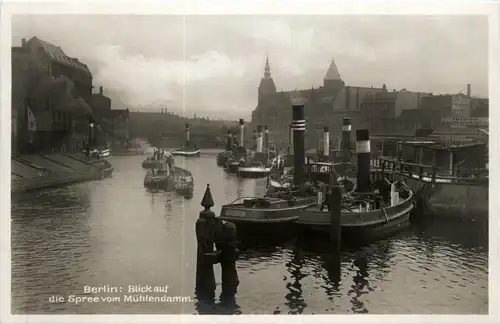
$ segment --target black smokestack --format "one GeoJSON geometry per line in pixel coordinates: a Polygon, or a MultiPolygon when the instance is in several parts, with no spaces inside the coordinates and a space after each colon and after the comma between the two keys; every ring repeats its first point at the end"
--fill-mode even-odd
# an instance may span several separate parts
{"type": "Polygon", "coordinates": [[[304,184],[304,174],[305,152],[305,141],[304,136],[306,128],[306,124],[304,110],[304,104],[299,100],[294,101],[296,102],[292,102],[292,110],[293,108],[292,116],[292,123],[291,127],[293,132],[294,166],[294,184],[298,186],[304,184]]]}
{"type": "Polygon", "coordinates": [[[240,143],[239,143],[241,147],[244,147],[244,120],[242,119],[239,120],[240,134],[240,143]]]}
{"type": "Polygon", "coordinates": [[[186,123],[185,126],[185,139],[187,145],[190,141],[190,125],[186,123]]]}
{"type": "Polygon", "coordinates": [[[351,158],[350,154],[351,144],[351,121],[350,117],[345,117],[343,118],[342,127],[342,161],[345,162],[350,162],[351,158]]]}
{"type": "Polygon", "coordinates": [[[357,191],[361,193],[366,193],[370,191],[370,155],[371,151],[370,146],[370,138],[368,129],[362,129],[356,131],[356,143],[357,163],[358,167],[357,174],[357,191]]]}

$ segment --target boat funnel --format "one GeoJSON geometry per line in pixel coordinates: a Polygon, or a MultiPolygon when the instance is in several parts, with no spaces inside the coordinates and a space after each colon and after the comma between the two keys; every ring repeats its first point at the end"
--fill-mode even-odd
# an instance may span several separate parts
{"type": "Polygon", "coordinates": [[[304,110],[304,104],[301,100],[297,100],[292,103],[292,122],[291,126],[293,133],[294,166],[294,183],[297,187],[304,183],[304,175],[305,153],[305,141],[304,137],[306,128],[306,124],[304,110]]]}
{"type": "Polygon", "coordinates": [[[330,140],[329,134],[329,130],[328,126],[325,126],[324,128],[323,141],[323,152],[324,156],[328,157],[330,152],[330,145],[329,138],[330,140]]]}
{"type": "Polygon", "coordinates": [[[261,153],[263,152],[263,126],[259,125],[257,126],[256,141],[256,152],[261,153]]]}
{"type": "Polygon", "coordinates": [[[342,161],[345,162],[350,162],[351,158],[350,154],[351,146],[351,121],[350,117],[345,117],[343,118],[342,127],[342,161]]]}
{"type": "Polygon", "coordinates": [[[185,126],[185,138],[186,144],[188,144],[190,140],[190,125],[186,123],[185,126]]]}
{"type": "Polygon", "coordinates": [[[357,191],[361,193],[366,193],[370,192],[370,155],[371,155],[369,130],[367,129],[356,130],[356,143],[357,165],[357,191]]]}
{"type": "Polygon", "coordinates": [[[293,129],[290,123],[289,128],[289,154],[292,155],[293,155],[293,145],[294,147],[293,138],[293,129]]]}
{"type": "Polygon", "coordinates": [[[243,119],[239,119],[240,136],[240,143],[239,143],[241,147],[244,147],[244,121],[243,119]]]}

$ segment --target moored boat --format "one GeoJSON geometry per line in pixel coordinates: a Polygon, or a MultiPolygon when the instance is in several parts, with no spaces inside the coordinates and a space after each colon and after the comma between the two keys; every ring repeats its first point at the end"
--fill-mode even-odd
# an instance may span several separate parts
{"type": "MultiPolygon", "coordinates": [[[[409,224],[409,220],[410,214],[414,208],[414,200],[413,193],[407,185],[401,180],[390,185],[390,194],[385,197],[387,199],[377,199],[375,194],[356,195],[351,192],[344,196],[342,200],[342,208],[340,217],[341,235],[343,242],[350,244],[362,244],[367,243],[393,235],[405,229],[409,224]]],[[[297,225],[307,232],[329,232],[331,227],[330,212],[327,210],[321,210],[318,206],[311,206],[301,211],[297,225]]]]}
{"type": "Polygon", "coordinates": [[[262,178],[268,176],[271,171],[271,167],[266,165],[262,163],[255,162],[251,162],[249,163],[244,163],[239,165],[237,171],[238,176],[242,178],[262,178]]]}
{"type": "MultiPolygon", "coordinates": [[[[109,157],[111,154],[111,149],[109,148],[106,148],[102,149],[93,149],[89,150],[89,152],[90,156],[101,157],[109,157]]],[[[85,149],[80,151],[83,153],[86,154],[86,150],[85,149]]]]}
{"type": "Polygon", "coordinates": [[[313,195],[307,196],[297,196],[290,192],[289,194],[260,198],[241,198],[227,205],[223,205],[221,210],[220,219],[232,222],[238,227],[238,242],[250,245],[270,245],[283,243],[292,238],[296,235],[294,223],[299,219],[299,211],[307,207],[316,203],[317,198],[313,195]]]}

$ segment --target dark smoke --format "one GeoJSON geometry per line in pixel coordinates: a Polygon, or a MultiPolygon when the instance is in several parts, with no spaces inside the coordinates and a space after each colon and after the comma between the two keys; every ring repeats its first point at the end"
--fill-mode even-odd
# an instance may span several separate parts
{"type": "Polygon", "coordinates": [[[54,106],[58,109],[64,110],[68,110],[78,115],[85,116],[93,116],[93,112],[90,106],[80,97],[76,97],[75,92],[75,88],[74,84],[70,79],[65,76],[61,75],[55,79],[50,82],[49,88],[48,95],[54,106]]]}

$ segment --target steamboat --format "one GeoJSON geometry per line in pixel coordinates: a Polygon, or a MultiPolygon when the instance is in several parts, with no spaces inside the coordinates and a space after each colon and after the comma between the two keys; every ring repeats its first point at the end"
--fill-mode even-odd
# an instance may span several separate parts
{"type": "Polygon", "coordinates": [[[185,144],[178,148],[172,151],[171,154],[175,156],[193,157],[197,157],[200,156],[200,149],[197,148],[196,144],[191,141],[190,138],[190,126],[189,124],[185,124],[185,144]]]}
{"type": "MultiPolygon", "coordinates": [[[[340,186],[343,193],[340,218],[344,241],[358,243],[371,241],[404,229],[409,223],[409,216],[414,207],[413,191],[401,180],[390,184],[383,173],[374,174],[378,177],[376,183],[372,183],[372,171],[370,165],[370,142],[368,129],[357,130],[356,152],[357,169],[354,177],[348,178],[350,155],[350,119],[344,119],[343,131],[344,145],[343,163],[320,162],[316,163],[306,162],[304,144],[305,118],[302,104],[295,104],[293,108],[293,119],[291,127],[293,131],[293,176],[289,175],[288,182],[282,183],[274,182],[274,190],[262,198],[243,199],[242,203],[232,203],[222,206],[220,219],[233,222],[238,226],[238,239],[244,243],[256,244],[284,242],[296,236],[300,231],[311,232],[319,232],[328,231],[330,227],[330,212],[324,209],[329,186],[340,186]],[[335,167],[345,174],[341,177],[335,167]]],[[[269,176],[268,184],[273,183],[269,176]]]]}
{"type": "Polygon", "coordinates": [[[149,170],[145,176],[144,181],[144,186],[151,189],[162,189],[168,191],[174,191],[184,196],[192,196],[194,189],[194,180],[190,171],[174,166],[174,162],[172,156],[167,159],[161,160],[158,167],[154,167],[149,170]]]}

